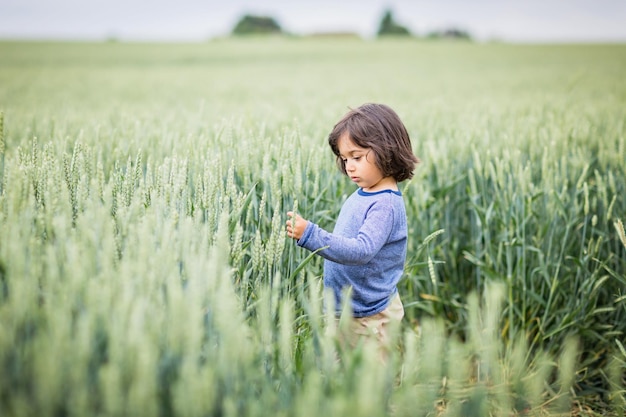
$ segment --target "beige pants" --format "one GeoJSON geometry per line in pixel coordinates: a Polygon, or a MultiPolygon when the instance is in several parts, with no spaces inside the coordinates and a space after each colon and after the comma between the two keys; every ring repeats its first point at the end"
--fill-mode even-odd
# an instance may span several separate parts
{"type": "Polygon", "coordinates": [[[392,347],[393,331],[397,331],[401,321],[404,316],[404,308],[398,293],[397,292],[387,307],[381,312],[371,316],[357,318],[353,318],[348,326],[346,338],[351,347],[353,348],[362,343],[364,344],[375,343],[381,359],[384,363],[392,347]]]}

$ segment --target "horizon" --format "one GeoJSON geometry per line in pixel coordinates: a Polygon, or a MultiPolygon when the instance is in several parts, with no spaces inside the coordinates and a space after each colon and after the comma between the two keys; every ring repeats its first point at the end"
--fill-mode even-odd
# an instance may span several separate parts
{"type": "Polygon", "coordinates": [[[565,4],[556,0],[530,0],[521,4],[512,1],[480,0],[467,4],[461,0],[448,0],[441,2],[398,0],[393,1],[373,0],[349,0],[339,3],[329,0],[305,1],[268,0],[261,2],[246,0],[234,0],[225,5],[214,1],[180,0],[175,6],[164,0],[148,2],[144,0],[96,0],[88,4],[72,0],[58,0],[51,4],[45,0],[23,0],[19,2],[0,0],[0,40],[100,41],[115,40],[125,42],[196,42],[229,36],[237,21],[246,14],[273,17],[284,31],[295,36],[305,36],[328,33],[354,33],[365,39],[375,38],[379,23],[385,10],[392,10],[395,22],[408,28],[414,36],[423,37],[429,33],[453,28],[467,31],[475,41],[497,41],[515,43],[626,43],[626,2],[614,0],[573,0],[565,4]]]}

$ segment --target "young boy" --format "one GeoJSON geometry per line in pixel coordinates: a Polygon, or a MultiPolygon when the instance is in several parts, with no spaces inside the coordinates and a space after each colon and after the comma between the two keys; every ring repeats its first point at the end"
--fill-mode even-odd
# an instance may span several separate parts
{"type": "Polygon", "coordinates": [[[317,253],[324,258],[324,286],[333,290],[339,315],[345,289],[351,289],[351,305],[354,318],[351,327],[356,339],[364,336],[376,340],[384,351],[389,348],[389,326],[394,322],[399,323],[404,315],[404,309],[397,290],[397,284],[403,273],[407,246],[407,223],[405,205],[397,183],[411,178],[418,160],[413,153],[408,132],[398,116],[390,107],[380,104],[365,104],[346,114],[334,127],[328,138],[329,144],[336,157],[339,169],[360,187],[343,204],[332,233],[327,232],[314,223],[288,211],[287,236],[297,240],[298,245],[311,251],[329,246],[317,253]]]}

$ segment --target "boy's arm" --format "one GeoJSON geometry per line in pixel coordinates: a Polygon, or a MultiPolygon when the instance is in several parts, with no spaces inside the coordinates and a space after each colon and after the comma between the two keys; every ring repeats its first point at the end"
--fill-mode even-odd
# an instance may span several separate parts
{"type": "Polygon", "coordinates": [[[393,210],[388,206],[375,204],[369,211],[356,237],[348,238],[327,232],[314,223],[296,217],[295,228],[290,232],[288,223],[288,236],[298,240],[298,245],[312,251],[327,246],[329,247],[319,252],[319,255],[334,262],[349,265],[360,265],[368,263],[380,250],[387,241],[393,225],[393,210]]]}

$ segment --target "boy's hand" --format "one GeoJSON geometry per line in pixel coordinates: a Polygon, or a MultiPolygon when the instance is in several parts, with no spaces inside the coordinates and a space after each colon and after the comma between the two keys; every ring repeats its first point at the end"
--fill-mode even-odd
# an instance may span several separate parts
{"type": "Polygon", "coordinates": [[[289,218],[286,222],[287,227],[286,228],[288,237],[298,240],[301,238],[308,223],[308,221],[304,219],[299,215],[294,216],[293,212],[289,211],[287,214],[289,218]]]}

